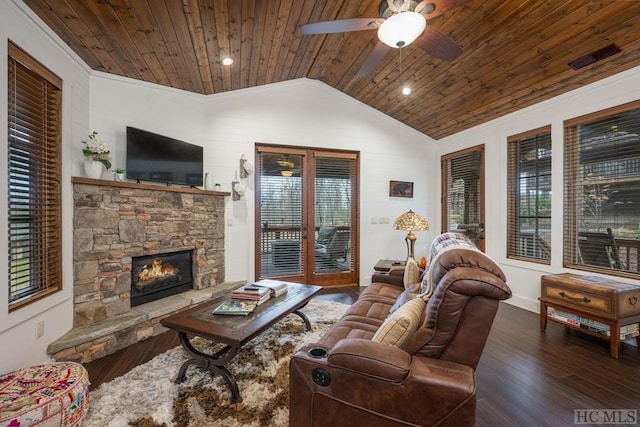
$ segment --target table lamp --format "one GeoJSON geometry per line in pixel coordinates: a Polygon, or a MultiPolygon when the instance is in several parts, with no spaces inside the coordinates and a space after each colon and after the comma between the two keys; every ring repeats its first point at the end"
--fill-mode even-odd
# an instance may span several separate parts
{"type": "Polygon", "coordinates": [[[394,223],[394,229],[408,231],[408,233],[405,239],[407,246],[408,254],[408,258],[414,258],[414,249],[416,237],[413,231],[425,231],[429,230],[429,224],[425,218],[411,210],[404,213],[397,218],[394,223]]]}

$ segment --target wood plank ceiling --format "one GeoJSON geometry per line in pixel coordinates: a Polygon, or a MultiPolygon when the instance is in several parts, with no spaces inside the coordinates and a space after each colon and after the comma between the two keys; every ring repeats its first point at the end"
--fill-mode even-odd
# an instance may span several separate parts
{"type": "Polygon", "coordinates": [[[320,21],[361,17],[378,17],[379,0],[294,0],[23,0],[26,4],[93,69],[202,94],[212,94],[305,77],[319,80],[435,139],[441,138],[630,68],[640,65],[640,0],[475,0],[428,20],[427,24],[449,36],[464,49],[463,54],[451,63],[434,58],[413,44],[403,48],[402,79],[414,89],[410,96],[401,95],[399,53],[395,48],[368,78],[357,78],[356,73],[377,41],[376,30],[324,35],[302,35],[301,25],[320,21]],[[621,52],[579,70],[573,70],[567,63],[615,42],[621,52]],[[221,66],[221,57],[230,56],[236,61],[229,67],[221,66]]]}

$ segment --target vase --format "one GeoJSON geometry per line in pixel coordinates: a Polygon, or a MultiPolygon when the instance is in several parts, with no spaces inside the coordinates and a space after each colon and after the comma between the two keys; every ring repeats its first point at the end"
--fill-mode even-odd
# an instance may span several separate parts
{"type": "Polygon", "coordinates": [[[213,180],[213,176],[209,173],[205,173],[205,189],[208,190],[212,190],[214,189],[213,180]]]}
{"type": "Polygon", "coordinates": [[[94,179],[100,179],[104,170],[104,166],[101,162],[93,160],[85,160],[84,165],[84,169],[86,177],[94,179]]]}

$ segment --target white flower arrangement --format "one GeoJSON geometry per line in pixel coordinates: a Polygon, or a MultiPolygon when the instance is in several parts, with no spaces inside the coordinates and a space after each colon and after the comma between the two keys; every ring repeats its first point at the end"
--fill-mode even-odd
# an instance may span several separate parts
{"type": "Polygon", "coordinates": [[[84,156],[92,160],[101,162],[107,170],[111,168],[110,155],[110,150],[108,145],[98,137],[98,131],[93,131],[88,137],[86,141],[81,141],[87,146],[81,150],[84,156]]]}

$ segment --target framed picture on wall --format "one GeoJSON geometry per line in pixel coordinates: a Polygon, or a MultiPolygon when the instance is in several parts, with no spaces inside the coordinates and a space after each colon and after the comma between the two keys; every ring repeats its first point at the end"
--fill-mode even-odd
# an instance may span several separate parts
{"type": "Polygon", "coordinates": [[[389,196],[396,197],[404,197],[413,198],[413,182],[397,181],[391,180],[389,187],[389,196]]]}

